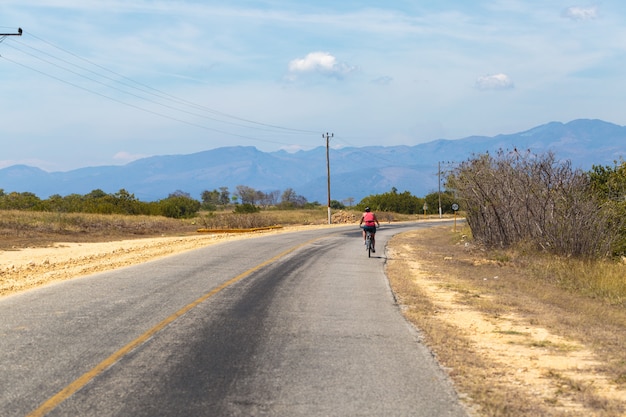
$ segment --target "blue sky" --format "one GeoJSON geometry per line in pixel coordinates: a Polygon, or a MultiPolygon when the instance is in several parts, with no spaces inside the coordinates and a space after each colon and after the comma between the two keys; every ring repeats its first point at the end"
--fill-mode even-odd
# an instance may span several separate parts
{"type": "Polygon", "coordinates": [[[0,144],[0,168],[21,163],[52,171],[63,171],[86,166],[120,164],[151,155],[186,154],[229,145],[251,145],[265,151],[306,149],[325,145],[324,132],[334,133],[331,146],[414,145],[442,138],[449,139],[523,131],[551,121],[567,122],[579,118],[594,118],[625,125],[626,7],[622,1],[608,0],[596,3],[561,1],[419,1],[233,0],[229,1],[71,0],[3,0],[0,6],[0,34],[23,28],[22,37],[6,37],[0,44],[0,144]]]}

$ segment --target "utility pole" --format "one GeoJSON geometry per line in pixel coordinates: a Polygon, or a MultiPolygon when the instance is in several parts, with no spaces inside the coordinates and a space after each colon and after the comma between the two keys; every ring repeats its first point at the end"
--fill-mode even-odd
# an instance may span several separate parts
{"type": "Polygon", "coordinates": [[[442,174],[444,174],[444,172],[447,176],[450,172],[450,166],[454,166],[455,162],[453,161],[439,161],[438,164],[438,187],[439,209],[439,217],[442,218],[442,210],[441,193],[442,195],[441,186],[442,174]],[[442,164],[446,164],[444,168],[445,172],[442,171],[442,164]]]}
{"type": "Polygon", "coordinates": [[[334,137],[334,133],[328,133],[324,134],[321,136],[326,139],[326,149],[327,171],[327,183],[328,199],[327,203],[328,211],[328,224],[331,224],[331,205],[330,182],[330,174],[329,151],[329,142],[330,138],[334,137]]]}
{"type": "Polygon", "coordinates": [[[17,33],[0,33],[0,42],[2,42],[6,36],[22,36],[23,29],[19,28],[17,33]]]}
{"type": "Polygon", "coordinates": [[[438,193],[439,213],[439,217],[441,220],[442,216],[441,195],[441,162],[438,162],[438,193]]]}

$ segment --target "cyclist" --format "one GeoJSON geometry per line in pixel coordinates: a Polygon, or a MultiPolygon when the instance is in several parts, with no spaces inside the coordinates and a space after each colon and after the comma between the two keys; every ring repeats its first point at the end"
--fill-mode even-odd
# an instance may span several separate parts
{"type": "Polygon", "coordinates": [[[364,212],[360,220],[359,226],[366,224],[362,226],[363,230],[362,234],[365,243],[366,237],[366,233],[368,230],[371,234],[371,244],[372,252],[376,253],[375,252],[375,242],[376,224],[380,228],[380,224],[375,214],[376,213],[371,212],[370,208],[366,207],[364,212]]]}

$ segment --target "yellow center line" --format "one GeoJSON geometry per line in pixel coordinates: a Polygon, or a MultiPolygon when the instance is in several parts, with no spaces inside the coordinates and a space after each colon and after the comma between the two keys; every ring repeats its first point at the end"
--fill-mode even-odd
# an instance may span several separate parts
{"type": "Polygon", "coordinates": [[[153,327],[104,360],[43,403],[38,408],[26,416],[29,417],[37,417],[44,416],[99,375],[112,366],[123,357],[144,343],[167,326],[178,318],[219,292],[250,275],[254,272],[302,247],[307,245],[321,238],[315,238],[289,249],[225,282],[186,306],[182,308],[153,327]]]}

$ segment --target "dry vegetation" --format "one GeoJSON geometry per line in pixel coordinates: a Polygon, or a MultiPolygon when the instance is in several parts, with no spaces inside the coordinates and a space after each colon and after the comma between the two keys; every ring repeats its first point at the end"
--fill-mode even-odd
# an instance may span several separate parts
{"type": "Polygon", "coordinates": [[[448,229],[417,231],[395,237],[390,244],[388,274],[393,289],[408,319],[422,331],[424,339],[450,373],[458,388],[481,416],[623,416],[626,412],[626,363],[624,352],[626,342],[625,265],[608,262],[583,262],[512,251],[485,251],[448,229]]]}
{"type": "MultiPolygon", "coordinates": [[[[232,212],[202,213],[197,218],[187,219],[174,219],[160,216],[134,215],[110,215],[75,213],[59,213],[11,210],[0,210],[0,250],[10,250],[51,245],[56,242],[91,242],[162,236],[174,236],[195,234],[199,228],[214,229],[241,229],[265,227],[279,225],[309,225],[324,224],[328,221],[326,208],[306,210],[269,210],[251,214],[236,214],[232,212]]],[[[348,221],[358,221],[360,213],[348,211],[340,211],[333,214],[333,223],[344,223],[348,221]]],[[[381,221],[404,220],[414,220],[416,216],[381,213],[381,221]]]]}
{"type": "Polygon", "coordinates": [[[197,221],[203,228],[210,229],[241,229],[267,227],[278,225],[292,225],[296,224],[300,225],[321,224],[326,220],[324,217],[325,213],[318,209],[303,210],[268,210],[255,213],[238,213],[226,212],[210,213],[201,215],[197,221]]]}
{"type": "Polygon", "coordinates": [[[559,161],[554,154],[534,155],[529,151],[521,152],[517,150],[506,152],[500,150],[495,157],[487,153],[473,158],[460,164],[448,178],[447,186],[455,190],[475,239],[491,247],[507,248],[522,243],[537,250],[563,256],[585,257],[594,259],[625,252],[623,237],[626,233],[625,203],[626,189],[626,176],[616,173],[594,176],[573,167],[570,161],[559,161]],[[623,183],[624,187],[615,187],[615,193],[606,192],[607,183],[623,183]]]}
{"type": "Polygon", "coordinates": [[[68,242],[93,242],[156,236],[188,234],[195,233],[197,226],[195,220],[184,220],[155,216],[102,215],[96,214],[38,212],[34,211],[2,210],[0,214],[0,250],[11,250],[32,247],[38,247],[47,246],[59,241],[68,242]]]}

